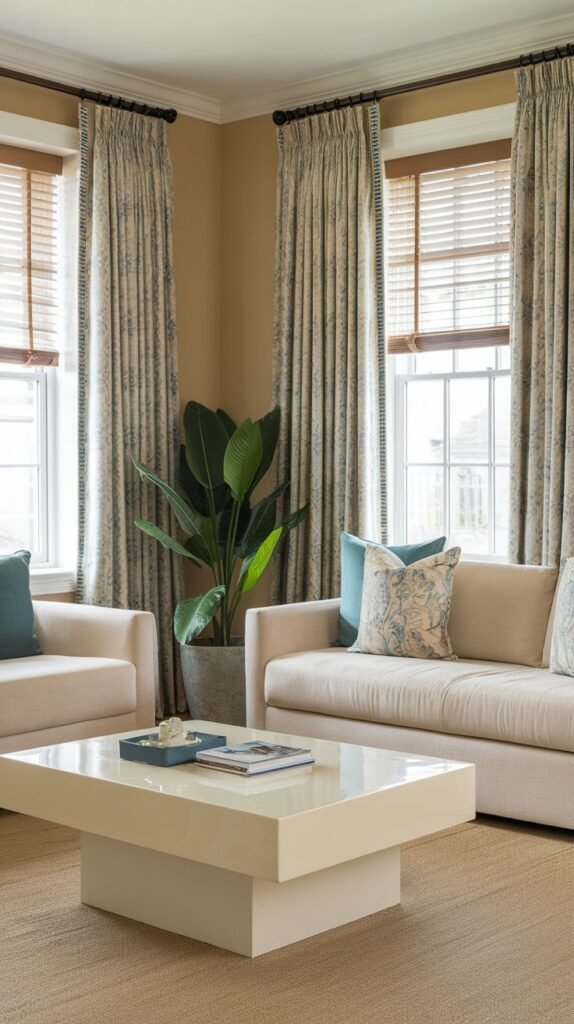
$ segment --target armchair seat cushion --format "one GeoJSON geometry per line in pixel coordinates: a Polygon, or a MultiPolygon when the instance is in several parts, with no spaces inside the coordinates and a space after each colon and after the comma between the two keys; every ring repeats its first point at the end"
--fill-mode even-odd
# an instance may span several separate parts
{"type": "Polygon", "coordinates": [[[270,661],[265,670],[265,701],[269,706],[351,719],[527,745],[537,747],[574,752],[574,677],[553,675],[547,669],[497,662],[461,660],[456,662],[367,655],[333,648],[287,655],[270,661]]]}
{"type": "Polygon", "coordinates": [[[65,725],[134,713],[136,706],[136,673],[134,665],[126,661],[100,658],[53,655],[37,655],[0,661],[0,731],[3,737],[65,725]]]}

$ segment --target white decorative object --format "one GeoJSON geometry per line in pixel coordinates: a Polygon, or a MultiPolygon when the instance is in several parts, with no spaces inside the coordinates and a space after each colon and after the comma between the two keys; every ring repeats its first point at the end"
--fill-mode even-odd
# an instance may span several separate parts
{"type": "Polygon", "coordinates": [[[170,747],[180,745],[186,741],[186,735],[182,721],[179,717],[171,717],[170,719],[162,721],[159,726],[159,734],[158,738],[160,743],[164,746],[170,747]]]}

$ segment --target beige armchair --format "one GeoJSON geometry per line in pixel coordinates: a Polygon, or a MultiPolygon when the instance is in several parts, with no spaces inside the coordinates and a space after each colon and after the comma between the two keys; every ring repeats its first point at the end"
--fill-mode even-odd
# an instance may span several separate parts
{"type": "Polygon", "coordinates": [[[155,701],[158,685],[158,663],[155,619],[150,613],[44,601],[34,602],[35,629],[43,654],[24,658],[0,660],[0,753],[152,726],[155,721],[155,701]]]}

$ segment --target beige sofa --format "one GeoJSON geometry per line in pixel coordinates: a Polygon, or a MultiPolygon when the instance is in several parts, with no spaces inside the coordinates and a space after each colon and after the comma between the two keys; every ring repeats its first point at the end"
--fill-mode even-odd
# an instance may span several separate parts
{"type": "Polygon", "coordinates": [[[0,753],[38,746],[152,726],[155,721],[155,697],[158,680],[158,664],[155,619],[150,613],[44,601],[34,602],[36,632],[43,654],[34,656],[0,661],[0,753]]]}
{"type": "Polygon", "coordinates": [[[254,727],[474,762],[477,767],[477,806],[479,811],[574,829],[574,678],[553,674],[548,669],[557,569],[464,562],[456,568],[449,631],[458,660],[452,662],[365,655],[330,646],[337,637],[339,601],[334,600],[256,609],[246,613],[247,722],[254,727]]]}

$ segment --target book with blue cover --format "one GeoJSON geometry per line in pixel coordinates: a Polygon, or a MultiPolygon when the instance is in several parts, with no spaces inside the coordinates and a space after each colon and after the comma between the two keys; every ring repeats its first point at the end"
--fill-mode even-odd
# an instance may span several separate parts
{"type": "Polygon", "coordinates": [[[199,752],[196,759],[198,764],[249,776],[296,766],[314,764],[314,759],[309,748],[292,747],[281,744],[274,744],[261,740],[252,740],[244,743],[222,746],[199,752]]]}

